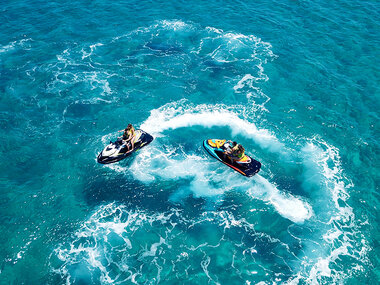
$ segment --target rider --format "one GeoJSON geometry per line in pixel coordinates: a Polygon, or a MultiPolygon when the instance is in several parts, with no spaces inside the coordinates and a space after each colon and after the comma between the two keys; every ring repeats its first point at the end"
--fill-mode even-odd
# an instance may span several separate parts
{"type": "Polygon", "coordinates": [[[226,150],[224,153],[225,154],[229,157],[232,162],[237,161],[243,158],[245,150],[243,146],[241,144],[237,144],[235,143],[233,147],[226,150]]]}
{"type": "Polygon", "coordinates": [[[134,126],[133,128],[132,124],[128,124],[127,128],[125,129],[122,137],[123,143],[125,143],[128,147],[128,149],[133,150],[134,148],[134,140],[136,136],[134,126]],[[128,142],[132,143],[131,144],[131,149],[129,146],[128,142]]]}

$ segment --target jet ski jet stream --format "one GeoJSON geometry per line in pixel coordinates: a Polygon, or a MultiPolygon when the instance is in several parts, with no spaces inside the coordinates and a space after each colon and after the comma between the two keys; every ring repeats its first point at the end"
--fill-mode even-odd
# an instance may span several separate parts
{"type": "Polygon", "coordinates": [[[205,149],[210,155],[233,169],[241,174],[245,176],[250,177],[258,173],[261,167],[261,163],[250,157],[244,154],[242,158],[238,160],[231,160],[225,153],[225,151],[231,148],[230,143],[225,140],[215,139],[209,139],[202,142],[205,149]]]}
{"type": "Polygon", "coordinates": [[[113,142],[111,140],[110,144],[105,147],[102,152],[97,156],[97,162],[103,164],[108,164],[117,162],[127,157],[153,141],[153,137],[149,134],[140,129],[135,131],[136,135],[134,139],[134,149],[130,150],[131,146],[131,142],[126,143],[120,138],[113,142]]]}

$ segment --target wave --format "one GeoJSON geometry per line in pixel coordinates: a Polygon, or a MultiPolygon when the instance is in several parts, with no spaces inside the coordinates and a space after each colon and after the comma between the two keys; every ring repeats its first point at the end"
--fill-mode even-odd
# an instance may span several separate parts
{"type": "MultiPolygon", "coordinates": [[[[261,84],[269,79],[264,72],[264,64],[275,57],[269,44],[254,36],[228,32],[210,27],[203,28],[191,23],[179,21],[159,21],[150,26],[138,28],[130,33],[105,41],[64,51],[47,69],[55,75],[49,87],[51,91],[65,89],[84,82],[94,92],[99,89],[102,96],[110,96],[117,90],[131,91],[131,86],[145,96],[145,90],[168,88],[167,82],[172,81],[183,89],[166,96],[167,103],[160,100],[140,127],[157,138],[149,147],[142,149],[130,167],[115,165],[106,166],[115,171],[132,173],[134,178],[146,184],[158,181],[184,182],[172,193],[171,200],[177,202],[190,195],[215,200],[224,198],[229,191],[242,192],[254,205],[254,200],[264,201],[263,210],[274,209],[283,233],[276,238],[255,230],[255,223],[246,216],[237,218],[231,210],[205,211],[201,218],[187,219],[178,211],[173,209],[167,213],[150,213],[138,210],[132,210],[114,204],[103,206],[80,228],[69,245],[60,245],[55,252],[57,272],[69,281],[81,279],[80,274],[100,278],[102,283],[130,282],[143,283],[146,279],[156,283],[166,280],[165,269],[180,281],[189,274],[205,273],[204,282],[219,282],[226,269],[217,270],[215,254],[211,250],[218,247],[220,255],[225,246],[232,257],[230,273],[243,283],[252,279],[252,274],[256,274],[269,283],[277,282],[318,284],[339,282],[362,268],[367,261],[368,244],[356,225],[353,209],[348,205],[349,191],[353,186],[350,180],[344,176],[338,149],[318,138],[303,138],[280,140],[277,134],[254,123],[270,98],[261,91],[261,84]],[[279,175],[267,175],[272,170],[264,170],[250,181],[208,158],[199,144],[182,146],[170,141],[170,131],[191,128],[194,135],[206,128],[212,133],[214,129],[223,130],[223,134],[241,138],[249,145],[258,146],[257,155],[274,156],[297,171],[291,172],[289,187],[283,190],[279,175]],[[214,81],[225,85],[217,90],[225,90],[236,97],[233,105],[221,104],[226,97],[213,95],[212,86],[214,81]],[[239,231],[235,233],[240,241],[224,236],[229,228],[242,229],[245,241],[239,231]],[[278,262],[286,273],[279,277],[270,265],[278,262]],[[198,229],[197,225],[212,229],[216,236],[198,229]],[[265,237],[262,248],[256,245],[258,236],[265,237]],[[113,77],[125,85],[114,87],[113,77]],[[281,248],[266,252],[264,248],[272,246],[281,248]],[[216,104],[206,104],[214,96],[216,104]],[[198,230],[192,238],[191,231],[194,227],[198,230]],[[152,234],[152,225],[158,232],[152,234]],[[258,259],[263,265],[257,267],[258,259]],[[208,79],[200,83],[201,77],[208,79]],[[338,262],[348,258],[349,262],[338,262]],[[160,70],[153,68],[159,64],[160,70]]],[[[110,138],[110,134],[102,138],[103,143],[110,138]]]]}
{"type": "Polygon", "coordinates": [[[31,48],[31,42],[34,41],[30,38],[26,38],[26,39],[17,40],[9,43],[6,45],[0,45],[0,54],[3,53],[7,53],[5,52],[11,51],[17,48],[21,48],[25,50],[30,50],[31,48]]]}
{"type": "MultiPolygon", "coordinates": [[[[361,235],[355,222],[355,216],[352,209],[347,203],[349,196],[347,190],[353,187],[352,182],[344,176],[338,149],[316,137],[312,139],[304,139],[296,144],[301,147],[291,152],[292,158],[296,157],[302,167],[302,176],[297,178],[302,181],[302,187],[310,196],[307,200],[278,190],[275,184],[271,183],[259,174],[250,182],[237,179],[231,171],[216,174],[213,166],[198,156],[183,156],[184,161],[178,162],[178,158],[173,160],[170,153],[160,154],[156,157],[152,157],[153,153],[160,153],[155,148],[146,158],[142,158],[142,162],[149,165],[149,161],[159,160],[155,164],[168,169],[170,174],[161,174],[158,168],[154,170],[150,167],[147,175],[151,175],[151,180],[156,178],[177,179],[187,176],[195,177],[189,189],[198,196],[205,196],[214,193],[220,195],[227,191],[233,190],[237,191],[242,190],[252,197],[270,203],[279,214],[297,223],[302,223],[315,216],[309,223],[318,229],[318,235],[322,236],[324,242],[330,245],[330,249],[321,252],[318,245],[313,242],[304,242],[305,255],[300,257],[304,265],[300,265],[299,277],[312,284],[322,282],[323,278],[327,277],[337,281],[341,277],[347,278],[362,267],[357,262],[364,264],[368,261],[365,253],[369,250],[367,242],[362,238],[360,244],[352,235],[361,235]],[[338,271],[331,269],[339,265],[335,262],[344,256],[348,256],[353,259],[352,268],[345,276],[342,272],[348,271],[341,267],[338,271]],[[213,182],[214,176],[222,178],[223,182],[217,179],[213,182]]],[[[233,136],[240,135],[251,139],[262,148],[277,153],[290,153],[285,145],[278,140],[275,135],[266,130],[259,129],[252,123],[240,117],[232,109],[222,105],[203,105],[193,106],[184,101],[164,105],[160,108],[152,111],[150,116],[141,126],[159,137],[164,136],[165,132],[176,129],[198,126],[208,128],[220,126],[229,128],[233,136]]],[[[135,163],[134,170],[141,169],[140,163],[135,163]]],[[[144,181],[143,177],[137,175],[136,178],[144,181]]]]}
{"type": "MultiPolygon", "coordinates": [[[[225,92],[236,95],[239,100],[252,105],[252,111],[266,111],[265,105],[270,99],[262,90],[260,84],[268,80],[268,76],[264,72],[264,65],[270,60],[276,58],[271,49],[270,44],[253,35],[244,35],[209,27],[202,27],[190,22],[162,20],[146,27],[142,27],[123,35],[99,42],[86,44],[68,48],[57,54],[56,59],[35,69],[27,71],[28,76],[35,78],[34,73],[45,72],[52,74],[52,79],[48,84],[48,91],[52,93],[61,92],[67,92],[79,86],[91,93],[96,92],[105,97],[115,96],[116,90],[123,90],[124,94],[135,92],[147,93],[146,90],[159,90],[158,86],[165,86],[166,90],[174,89],[173,97],[168,96],[168,99],[178,100],[190,93],[205,92],[211,92],[214,82],[219,82],[218,77],[225,85],[225,92]]],[[[73,99],[77,100],[80,95],[76,94],[73,99]]]]}
{"type": "MultiPolygon", "coordinates": [[[[154,144],[141,152],[138,160],[134,161],[130,169],[136,179],[148,183],[158,178],[166,180],[176,180],[190,178],[191,182],[187,189],[181,189],[173,196],[188,195],[189,191],[197,197],[217,197],[231,190],[248,192],[252,197],[258,198],[273,205],[276,210],[283,216],[295,222],[303,222],[312,216],[312,209],[307,202],[288,194],[283,194],[272,184],[267,180],[259,175],[254,179],[248,180],[227,169],[223,168],[223,173],[216,173],[215,166],[218,162],[210,161],[206,156],[199,156],[198,151],[194,150],[189,154],[184,151],[180,147],[173,145],[167,148],[158,147],[154,144]]],[[[265,129],[258,129],[255,125],[241,118],[223,106],[205,105],[200,105],[193,107],[185,101],[167,104],[156,110],[151,111],[150,117],[140,127],[157,137],[163,136],[163,132],[181,128],[199,126],[208,128],[218,126],[230,128],[232,136],[240,135],[252,139],[261,147],[280,154],[286,154],[285,147],[275,136],[265,129]]]]}
{"type": "MultiPolygon", "coordinates": [[[[145,183],[149,183],[155,181],[156,179],[176,181],[186,179],[190,180],[189,185],[178,189],[172,196],[173,201],[177,202],[191,193],[195,197],[202,197],[217,198],[229,191],[240,191],[248,194],[254,199],[259,199],[272,205],[280,215],[297,223],[301,223],[308,219],[312,216],[312,210],[310,205],[305,201],[290,194],[285,194],[278,190],[276,186],[260,175],[256,175],[254,179],[248,180],[225,168],[214,170],[218,166],[218,162],[211,161],[207,158],[192,154],[189,155],[182,152],[178,153],[176,148],[171,148],[168,152],[155,147],[151,147],[141,152],[138,160],[135,160],[129,169],[135,178],[145,183]]],[[[126,171],[127,167],[121,171],[126,171]]]]}
{"type": "Polygon", "coordinates": [[[304,244],[305,254],[303,258],[305,264],[302,270],[294,280],[304,279],[309,284],[318,284],[325,283],[326,278],[332,283],[338,282],[350,278],[355,272],[362,271],[369,261],[366,253],[369,251],[368,243],[355,221],[355,216],[352,207],[347,204],[349,197],[348,190],[354,186],[350,179],[345,176],[341,163],[338,149],[330,145],[318,137],[314,137],[307,142],[300,152],[303,161],[304,171],[303,175],[304,179],[303,187],[312,193],[313,203],[314,209],[319,209],[316,214],[319,231],[325,245],[323,251],[318,251],[318,255],[313,254],[316,245],[304,244]],[[344,259],[352,262],[340,263],[336,261],[344,259]]]}
{"type": "MultiPolygon", "coordinates": [[[[229,211],[209,211],[196,218],[186,218],[179,209],[161,213],[150,213],[139,210],[132,210],[122,205],[112,203],[100,207],[74,234],[70,243],[58,245],[50,259],[54,274],[58,274],[69,284],[86,280],[99,280],[102,284],[137,283],[143,283],[147,280],[154,283],[169,281],[175,281],[179,282],[195,274],[203,281],[220,282],[227,280],[232,276],[243,282],[250,280],[251,274],[249,270],[241,270],[248,264],[255,264],[254,260],[260,256],[264,256],[277,249],[287,249],[288,245],[283,243],[278,239],[261,232],[257,232],[254,225],[243,218],[237,217],[229,211]],[[225,253],[231,254],[218,259],[215,255],[215,250],[219,251],[224,248],[225,253]],[[263,245],[273,243],[275,247],[269,247],[263,245]],[[242,248],[236,251],[237,246],[242,248]]],[[[268,268],[264,272],[271,275],[275,273],[268,268]]],[[[255,270],[262,272],[262,267],[254,266],[255,270]]]]}
{"type": "Polygon", "coordinates": [[[167,104],[157,109],[151,111],[149,118],[141,125],[141,128],[159,137],[163,131],[187,127],[200,126],[207,128],[218,127],[226,127],[230,129],[232,136],[240,134],[255,141],[259,146],[272,152],[279,153],[285,155],[287,154],[284,144],[277,139],[270,131],[263,129],[258,129],[255,124],[239,117],[233,110],[233,108],[222,105],[201,105],[193,106],[186,100],[167,104]]]}

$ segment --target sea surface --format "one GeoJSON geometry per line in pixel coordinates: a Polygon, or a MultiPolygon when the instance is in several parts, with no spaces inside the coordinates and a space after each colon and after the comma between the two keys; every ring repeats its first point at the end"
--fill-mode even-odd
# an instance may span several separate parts
{"type": "Polygon", "coordinates": [[[380,279],[379,239],[380,123],[380,4],[377,0],[255,1],[48,1],[4,0],[0,8],[0,284],[367,284],[378,284],[380,279]],[[202,141],[209,138],[232,139],[244,145],[246,153],[263,163],[258,176],[246,178],[212,158],[203,150],[202,141]],[[96,162],[97,155],[129,123],[148,132],[156,138],[150,145],[119,163],[104,166],[96,162]]]}

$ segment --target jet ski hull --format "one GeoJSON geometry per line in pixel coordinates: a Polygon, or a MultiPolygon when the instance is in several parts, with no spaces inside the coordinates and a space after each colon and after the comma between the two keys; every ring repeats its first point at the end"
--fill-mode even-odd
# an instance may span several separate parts
{"type": "Polygon", "coordinates": [[[209,154],[216,159],[243,175],[249,177],[251,177],[258,173],[261,167],[261,163],[246,155],[243,160],[239,161],[233,161],[226,155],[224,153],[226,150],[225,144],[226,140],[211,139],[203,141],[203,145],[208,154],[209,154]]]}
{"type": "Polygon", "coordinates": [[[129,150],[128,145],[124,143],[120,138],[114,142],[110,142],[97,157],[97,162],[103,164],[108,164],[117,162],[124,159],[148,144],[153,141],[154,138],[149,134],[141,130],[136,130],[136,137],[133,150],[129,150]]]}

